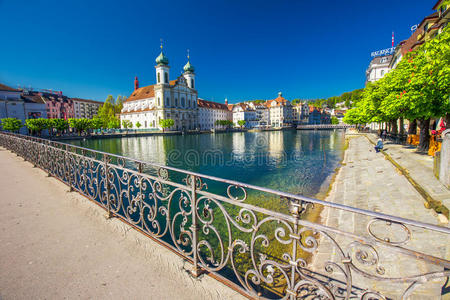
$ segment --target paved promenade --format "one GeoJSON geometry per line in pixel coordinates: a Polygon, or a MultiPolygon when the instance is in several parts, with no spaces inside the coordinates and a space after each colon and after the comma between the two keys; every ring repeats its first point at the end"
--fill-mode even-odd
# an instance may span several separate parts
{"type": "MultiPolygon", "coordinates": [[[[437,215],[433,210],[425,208],[423,198],[408,181],[405,177],[398,172],[392,163],[388,161],[382,153],[376,153],[372,145],[365,136],[360,135],[354,136],[349,135],[349,144],[342,166],[336,178],[332,189],[326,200],[355,207],[393,215],[441,226],[449,226],[440,222],[437,215]]],[[[385,267],[385,273],[379,278],[394,277],[403,277],[444,270],[440,267],[421,262],[380,246],[378,250],[380,266],[385,267]]],[[[412,239],[405,247],[443,258],[450,259],[450,236],[419,229],[412,229],[412,239]]],[[[321,215],[326,225],[364,236],[368,235],[366,227],[369,219],[352,213],[330,209],[325,209],[321,215]]],[[[394,283],[390,281],[372,280],[363,277],[353,272],[353,284],[360,287],[369,287],[373,290],[382,292],[387,295],[399,300],[395,295],[407,288],[409,284],[405,283],[394,283]]],[[[314,265],[318,271],[324,270],[324,262],[328,260],[334,261],[339,260],[336,249],[328,240],[322,240],[319,254],[315,256],[314,265]]],[[[441,290],[445,279],[427,283],[424,288],[419,287],[416,296],[411,299],[441,299],[441,290]]],[[[400,240],[406,235],[400,230],[395,230],[394,226],[382,226],[377,233],[391,237],[392,241],[400,240]]],[[[340,246],[348,246],[353,240],[338,236],[336,239],[340,246]]],[[[375,272],[374,266],[358,264],[364,270],[375,275],[380,275],[375,272]]],[[[447,294],[443,299],[449,298],[447,294]]]]}
{"type": "MultiPolygon", "coordinates": [[[[440,201],[445,206],[450,209],[450,191],[433,175],[433,158],[430,156],[416,153],[416,148],[396,144],[386,141],[385,144],[385,151],[395,162],[408,171],[409,175],[434,199],[440,201]]],[[[367,134],[367,137],[374,142],[379,138],[374,134],[367,134]]]]}
{"type": "Polygon", "coordinates": [[[0,147],[0,230],[0,299],[206,299],[243,299],[243,297],[209,276],[204,276],[199,280],[191,278],[184,269],[189,266],[181,258],[115,219],[106,220],[104,211],[77,193],[67,193],[68,187],[53,178],[48,178],[44,172],[8,151],[0,147]]]}

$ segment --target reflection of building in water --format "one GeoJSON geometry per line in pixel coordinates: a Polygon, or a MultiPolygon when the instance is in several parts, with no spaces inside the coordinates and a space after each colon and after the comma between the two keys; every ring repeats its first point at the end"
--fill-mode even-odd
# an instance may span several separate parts
{"type": "Polygon", "coordinates": [[[134,158],[152,163],[165,164],[167,159],[167,153],[169,153],[171,149],[168,149],[167,145],[168,141],[161,136],[156,136],[154,137],[150,137],[130,138],[122,139],[121,151],[125,156],[134,158]]]}
{"type": "Polygon", "coordinates": [[[236,156],[242,156],[244,155],[246,150],[245,133],[233,133],[232,136],[232,151],[235,157],[236,156]]]}
{"type": "Polygon", "coordinates": [[[283,131],[272,131],[268,136],[268,149],[270,157],[273,157],[278,158],[284,154],[284,148],[283,131]]]}

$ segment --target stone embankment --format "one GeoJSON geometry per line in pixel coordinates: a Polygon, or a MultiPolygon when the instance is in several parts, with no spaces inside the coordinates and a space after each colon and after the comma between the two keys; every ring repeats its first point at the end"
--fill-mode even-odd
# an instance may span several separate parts
{"type": "MultiPolygon", "coordinates": [[[[331,190],[325,201],[337,203],[441,226],[448,226],[438,215],[434,210],[427,209],[422,195],[414,188],[403,174],[387,159],[383,153],[376,153],[368,139],[363,135],[347,135],[349,146],[345,154],[342,166],[336,176],[331,190]]],[[[361,265],[362,269],[380,278],[397,277],[403,278],[428,272],[443,271],[443,267],[420,261],[388,248],[376,248],[377,253],[373,253],[370,249],[361,246],[366,252],[359,252],[360,259],[366,260],[366,264],[361,265]],[[377,265],[383,268],[377,273],[377,265]]],[[[411,239],[405,247],[441,258],[450,259],[450,235],[415,228],[411,228],[411,239]]],[[[325,208],[322,213],[321,217],[325,225],[362,236],[368,236],[367,225],[370,219],[353,213],[325,208]]],[[[379,291],[394,299],[398,299],[399,292],[407,289],[411,282],[394,282],[390,280],[370,279],[353,272],[353,286],[368,288],[374,291],[379,291]]],[[[326,261],[339,261],[339,250],[328,240],[322,238],[318,253],[314,257],[313,266],[319,272],[324,273],[326,261]]],[[[418,288],[412,299],[441,299],[442,288],[445,283],[445,279],[439,279],[418,288]]],[[[402,161],[406,167],[411,169],[411,175],[419,172],[421,161],[416,167],[412,161],[412,157],[401,154],[401,150],[390,145],[386,145],[387,150],[394,158],[402,161]]],[[[405,239],[405,232],[397,227],[388,225],[381,228],[380,235],[390,236],[392,242],[405,239]]],[[[346,251],[352,252],[352,239],[341,236],[336,236],[336,242],[346,251]]],[[[429,183],[425,177],[419,181],[424,184],[429,183]]]]}
{"type": "Polygon", "coordinates": [[[76,192],[69,193],[66,185],[51,177],[46,177],[46,173],[8,151],[0,147],[0,204],[2,208],[0,214],[0,299],[244,299],[241,295],[209,276],[204,276],[200,279],[194,279],[187,272],[189,265],[183,259],[116,219],[105,219],[105,211],[76,192]]]}

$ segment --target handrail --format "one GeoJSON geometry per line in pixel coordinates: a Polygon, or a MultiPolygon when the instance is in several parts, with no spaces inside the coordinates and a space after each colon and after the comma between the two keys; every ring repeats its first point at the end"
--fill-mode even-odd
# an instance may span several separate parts
{"type": "Polygon", "coordinates": [[[448,246],[450,229],[445,227],[321,200],[167,166],[73,145],[30,136],[0,132],[0,145],[16,153],[68,185],[70,189],[81,193],[105,209],[110,217],[117,217],[194,264],[191,274],[197,276],[206,271],[248,297],[262,299],[271,298],[295,299],[307,290],[318,298],[324,297],[349,299],[353,297],[381,299],[400,293],[402,298],[407,298],[415,289],[431,280],[444,278],[450,275],[450,262],[441,251],[448,246]],[[366,232],[357,233],[306,219],[311,206],[358,215],[358,222],[366,225],[366,232]],[[256,191],[288,200],[290,215],[262,207],[248,201],[248,191],[256,191]],[[406,261],[420,264],[418,271],[412,274],[385,274],[385,267],[406,261]],[[428,238],[443,245],[436,248],[440,254],[426,252],[421,245],[428,245],[419,238],[421,229],[428,238]],[[382,290],[374,291],[363,287],[371,280],[389,282],[382,290]],[[223,183],[226,187],[223,195],[211,192],[207,185],[212,182],[223,183]],[[169,176],[169,171],[181,175],[182,182],[174,182],[169,176]],[[156,169],[156,175],[143,172],[146,166],[156,169]],[[389,287],[398,284],[410,284],[406,289],[389,287]],[[325,259],[316,259],[327,252],[334,253],[325,259]],[[235,189],[241,192],[240,196],[233,195],[235,189]],[[128,163],[134,164],[135,169],[130,168],[128,163]],[[396,253],[393,257],[388,250],[396,253]]]}

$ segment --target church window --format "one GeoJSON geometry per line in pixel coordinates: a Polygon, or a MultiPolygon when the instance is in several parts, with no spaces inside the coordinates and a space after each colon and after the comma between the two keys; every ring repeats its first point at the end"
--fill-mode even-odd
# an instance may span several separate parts
{"type": "Polygon", "coordinates": [[[158,71],[157,76],[157,82],[160,83],[160,74],[158,71]]]}
{"type": "Polygon", "coordinates": [[[181,107],[185,107],[185,100],[183,96],[181,99],[181,107]]]}
{"type": "Polygon", "coordinates": [[[178,100],[179,99],[175,98],[175,105],[177,108],[178,104],[178,100]]]}
{"type": "Polygon", "coordinates": [[[190,99],[188,99],[188,107],[190,107],[190,99]]]}
{"type": "Polygon", "coordinates": [[[168,73],[166,71],[164,75],[165,83],[168,83],[169,81],[168,77],[168,73]]]}
{"type": "Polygon", "coordinates": [[[194,89],[195,88],[194,85],[194,79],[191,79],[191,88],[194,89]]]}
{"type": "Polygon", "coordinates": [[[161,102],[159,96],[158,99],[158,106],[161,106],[161,102]]]}
{"type": "Polygon", "coordinates": [[[166,106],[170,106],[170,99],[168,96],[166,99],[166,106]]]}

